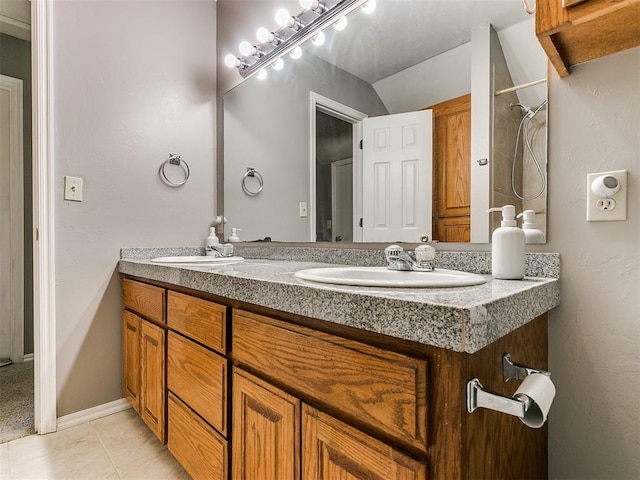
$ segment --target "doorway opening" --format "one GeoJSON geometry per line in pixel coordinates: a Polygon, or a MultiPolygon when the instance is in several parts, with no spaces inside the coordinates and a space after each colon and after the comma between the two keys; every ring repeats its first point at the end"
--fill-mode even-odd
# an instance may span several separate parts
{"type": "Polygon", "coordinates": [[[359,223],[362,210],[362,151],[360,147],[362,136],[362,121],[368,115],[311,91],[310,99],[310,242],[348,242],[361,241],[362,235],[359,223]]]}
{"type": "MultiPolygon", "coordinates": [[[[34,346],[32,248],[32,191],[31,80],[31,49],[30,34],[27,29],[18,27],[8,33],[0,33],[0,443],[34,433],[34,346]]],[[[29,16],[30,4],[25,2],[23,15],[29,16]]]]}
{"type": "Polygon", "coordinates": [[[316,241],[323,242],[353,242],[353,124],[317,110],[316,115],[316,160],[315,164],[316,172],[316,241]]]}

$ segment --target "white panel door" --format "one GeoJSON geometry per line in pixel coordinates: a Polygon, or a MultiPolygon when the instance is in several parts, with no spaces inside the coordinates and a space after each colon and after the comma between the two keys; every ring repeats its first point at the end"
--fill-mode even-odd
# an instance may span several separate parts
{"type": "Polygon", "coordinates": [[[10,231],[11,233],[10,172],[10,95],[8,90],[0,88],[0,359],[7,359],[11,357],[12,325],[10,297],[11,293],[11,254],[10,250],[11,240],[10,231]]]}
{"type": "Polygon", "coordinates": [[[363,217],[362,222],[363,242],[419,242],[422,235],[432,236],[432,110],[366,118],[363,122],[363,217]]]}
{"type": "Polygon", "coordinates": [[[353,242],[353,170],[352,159],[350,158],[331,163],[332,197],[332,239],[335,243],[339,241],[346,242],[353,242]]]}
{"type": "Polygon", "coordinates": [[[23,263],[24,250],[23,239],[23,191],[22,187],[23,177],[23,125],[22,80],[0,75],[0,362],[9,359],[15,362],[22,362],[24,353],[24,342],[23,338],[24,324],[23,308],[24,288],[23,263]]]}

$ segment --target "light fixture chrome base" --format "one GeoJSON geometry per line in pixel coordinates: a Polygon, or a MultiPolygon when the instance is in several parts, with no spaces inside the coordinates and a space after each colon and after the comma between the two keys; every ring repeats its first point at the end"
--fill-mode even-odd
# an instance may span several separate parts
{"type": "Polygon", "coordinates": [[[253,61],[249,61],[249,57],[243,57],[239,58],[237,63],[238,71],[243,78],[248,78],[256,74],[266,66],[270,65],[277,59],[292,51],[295,47],[314,36],[326,27],[334,23],[340,18],[367,2],[369,0],[340,0],[335,5],[320,12],[314,12],[319,16],[306,25],[301,24],[294,30],[294,34],[285,36],[283,33],[288,27],[284,27],[277,31],[272,33],[279,35],[283,40],[274,45],[272,43],[269,50],[265,50],[263,55],[253,61]]]}

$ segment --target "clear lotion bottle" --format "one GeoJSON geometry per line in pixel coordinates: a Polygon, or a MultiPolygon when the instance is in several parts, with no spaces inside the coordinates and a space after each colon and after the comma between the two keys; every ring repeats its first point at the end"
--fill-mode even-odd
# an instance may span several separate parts
{"type": "Polygon", "coordinates": [[[523,230],[517,226],[515,214],[515,206],[511,205],[507,205],[501,208],[491,208],[487,212],[502,211],[502,217],[501,226],[493,232],[492,241],[492,277],[498,279],[507,279],[518,280],[524,278],[525,274],[525,265],[526,261],[525,252],[525,234],[523,230]]]}

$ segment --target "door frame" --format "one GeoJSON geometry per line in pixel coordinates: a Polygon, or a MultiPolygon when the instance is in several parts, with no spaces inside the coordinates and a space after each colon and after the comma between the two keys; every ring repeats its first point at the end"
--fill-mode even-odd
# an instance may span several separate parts
{"type": "Polygon", "coordinates": [[[23,138],[23,80],[4,75],[0,75],[0,89],[7,91],[9,95],[10,106],[9,133],[9,176],[10,186],[9,190],[10,214],[10,243],[9,247],[11,263],[10,272],[10,297],[9,306],[10,318],[10,359],[15,363],[21,363],[24,358],[24,230],[23,167],[24,157],[23,138]]]}
{"type": "MultiPolygon", "coordinates": [[[[353,157],[354,200],[353,204],[354,212],[354,222],[361,217],[362,209],[362,151],[359,147],[359,143],[362,138],[362,120],[368,117],[368,115],[317,93],[310,91],[309,118],[310,125],[309,142],[309,209],[309,238],[311,242],[316,242],[316,115],[316,111],[322,112],[354,125],[353,142],[353,157]]],[[[360,241],[362,236],[361,228],[354,228],[354,241],[360,241]]]]}
{"type": "Polygon", "coordinates": [[[31,0],[31,51],[32,55],[33,169],[33,227],[34,303],[34,415],[36,433],[43,434],[56,431],[57,410],[56,327],[55,272],[54,164],[53,93],[53,0],[31,0]]]}

